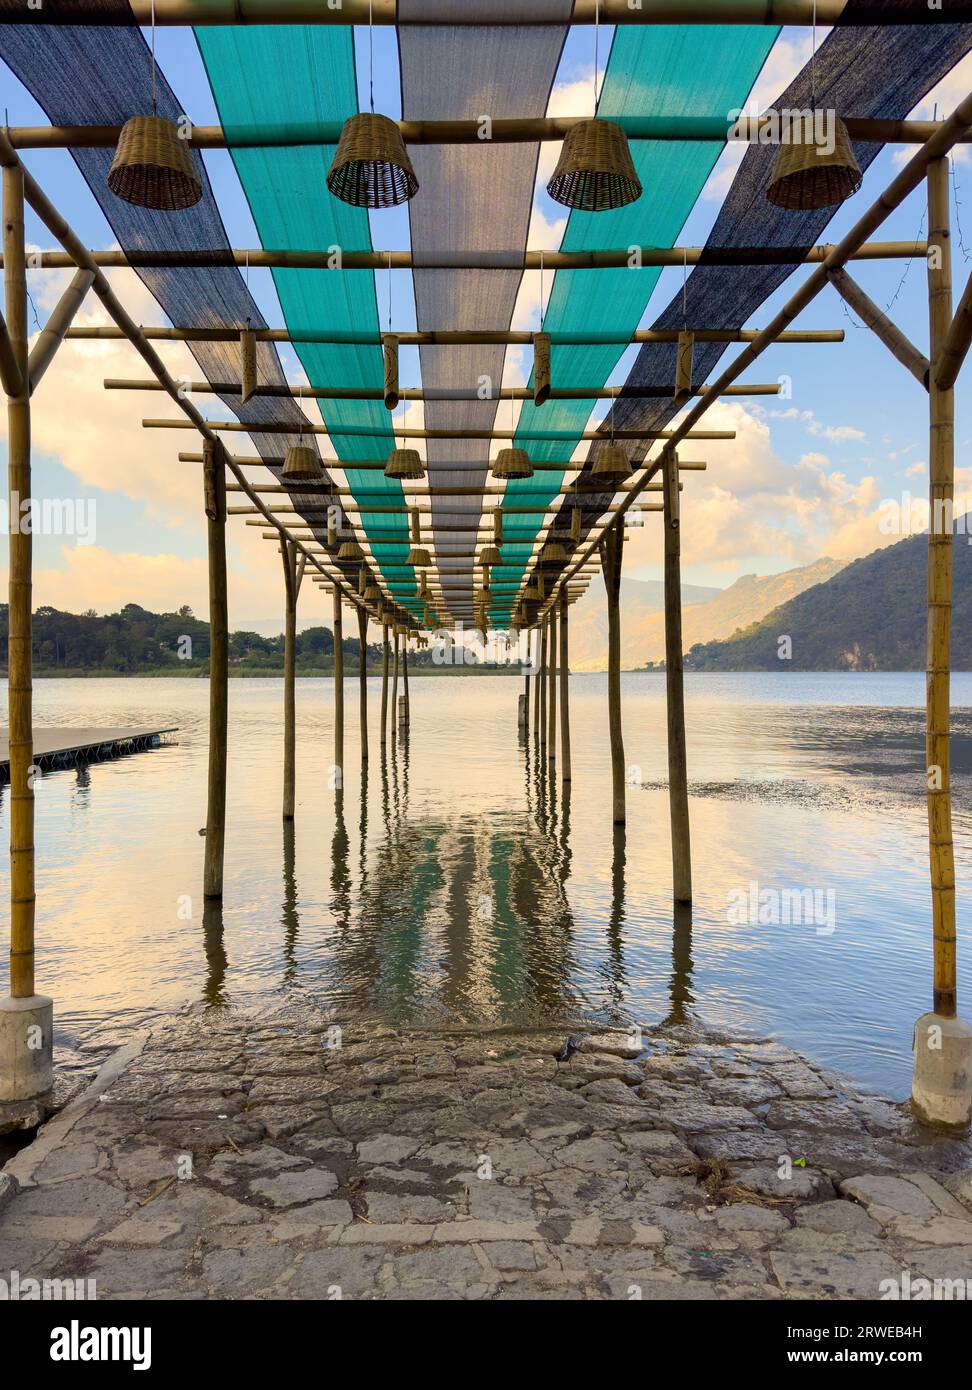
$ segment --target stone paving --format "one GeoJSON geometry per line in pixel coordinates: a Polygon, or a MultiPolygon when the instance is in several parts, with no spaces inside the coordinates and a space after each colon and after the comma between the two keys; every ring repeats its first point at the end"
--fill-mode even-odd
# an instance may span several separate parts
{"type": "MultiPolygon", "coordinates": [[[[567,1064],[555,1061],[567,1031],[400,1029],[356,1023],[336,1034],[326,1017],[197,1013],[179,1016],[125,1047],[87,1092],[47,1124],[0,1176],[0,1277],[94,1279],[98,1298],[481,1299],[847,1299],[891,1296],[902,1282],[965,1281],[972,1298],[972,1154],[967,1143],[917,1128],[904,1108],[859,1092],[779,1044],[677,1028],[643,1036],[591,1034],[567,1064]]],[[[953,1298],[966,1287],[952,1282],[937,1294],[953,1298]]]]}

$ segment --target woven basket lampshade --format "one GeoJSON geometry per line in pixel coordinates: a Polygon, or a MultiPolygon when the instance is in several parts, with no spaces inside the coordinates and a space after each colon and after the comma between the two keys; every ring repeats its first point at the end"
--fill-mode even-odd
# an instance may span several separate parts
{"type": "Polygon", "coordinates": [[[591,481],[597,483],[614,484],[626,481],[632,475],[632,466],[624,452],[618,445],[607,444],[598,449],[591,471],[591,481]]]}
{"type": "Polygon", "coordinates": [[[487,545],[480,550],[479,559],[479,565],[488,566],[498,565],[502,563],[501,553],[497,547],[492,545],[487,545]]]}
{"type": "Polygon", "coordinates": [[[317,453],[308,446],[297,444],[289,447],[286,451],[282,473],[283,479],[288,482],[320,481],[324,476],[317,453]]]}
{"type": "Polygon", "coordinates": [[[506,480],[528,478],[533,475],[533,467],[528,455],[525,450],[518,448],[503,448],[498,454],[491,466],[492,476],[499,480],[506,480]]]}
{"type": "Polygon", "coordinates": [[[428,550],[424,547],[412,545],[409,550],[405,563],[416,568],[426,568],[431,567],[432,561],[428,550]]]}
{"type": "Polygon", "coordinates": [[[366,602],[373,603],[378,603],[381,598],[381,592],[377,585],[370,583],[366,588],[363,596],[366,602]]]}
{"type": "Polygon", "coordinates": [[[131,117],[122,128],[107,181],[112,192],[130,204],[155,210],[173,211],[186,209],[198,203],[202,194],[202,187],[186,141],[179,138],[176,126],[164,118],[154,115],[131,117]]]}
{"type": "Polygon", "coordinates": [[[546,564],[561,564],[566,563],[569,557],[568,553],[563,544],[559,541],[548,541],[543,548],[541,556],[542,562],[546,564]]]}
{"type": "Polygon", "coordinates": [[[332,164],[327,177],[327,187],[334,196],[354,206],[372,208],[387,208],[401,204],[414,197],[419,185],[397,124],[384,115],[360,112],[345,121],[332,164]]]}
{"type": "Polygon", "coordinates": [[[419,454],[417,450],[406,448],[395,448],[390,453],[384,471],[385,476],[392,478],[411,480],[424,478],[424,468],[419,454]]]}
{"type": "Polygon", "coordinates": [[[524,589],[522,597],[524,602],[539,602],[542,597],[538,587],[535,583],[531,583],[524,589]]]}
{"type": "MultiPolygon", "coordinates": [[[[767,199],[776,206],[790,210],[808,210],[821,209],[841,203],[861,186],[862,178],[844,122],[834,115],[833,150],[829,153],[825,146],[811,139],[796,138],[781,144],[766,192],[767,199]]],[[[801,135],[805,133],[802,125],[797,132],[789,131],[801,135]]]]}
{"type": "Polygon", "coordinates": [[[552,199],[568,207],[594,212],[620,208],[641,197],[642,186],[634,167],[625,133],[616,123],[591,118],[571,127],[564,141],[556,168],[546,190],[552,199]]]}
{"type": "Polygon", "coordinates": [[[363,549],[355,539],[350,539],[343,542],[339,549],[337,558],[342,561],[358,561],[365,558],[363,549]]]}

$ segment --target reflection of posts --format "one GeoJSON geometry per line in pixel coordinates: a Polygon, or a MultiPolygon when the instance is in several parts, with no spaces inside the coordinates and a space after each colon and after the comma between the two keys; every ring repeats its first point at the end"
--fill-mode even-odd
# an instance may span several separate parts
{"type": "Polygon", "coordinates": [[[552,608],[549,617],[548,713],[548,762],[555,763],[557,743],[557,631],[556,610],[552,608]]]}
{"type": "Polygon", "coordinates": [[[382,626],[382,675],[381,698],[381,730],[380,739],[383,748],[386,744],[387,736],[388,707],[389,655],[388,626],[385,622],[382,626]]]}
{"type": "MultiPolygon", "coordinates": [[[[400,627],[396,624],[394,628],[394,652],[392,698],[392,722],[397,726],[400,719],[398,698],[398,692],[400,665],[400,627]]],[[[397,734],[397,728],[393,727],[392,731],[393,739],[397,734]]]]}
{"type": "Polygon", "coordinates": [[[692,987],[693,960],[692,955],[692,904],[676,903],[674,907],[672,949],[672,972],[670,984],[670,1011],[665,1025],[679,1025],[688,1021],[693,998],[692,987]]]}
{"type": "Polygon", "coordinates": [[[539,744],[541,755],[545,754],[547,738],[547,721],[546,698],[548,632],[546,620],[541,623],[539,639],[539,663],[537,681],[538,708],[536,721],[539,731],[539,744]]]}
{"type": "MultiPolygon", "coordinates": [[[[203,923],[204,951],[207,969],[204,991],[205,1002],[211,1006],[224,1003],[224,987],[227,964],[224,937],[223,905],[220,899],[205,899],[203,909],[203,923]]],[[[293,836],[293,826],[289,831],[293,836]]]]}
{"type": "Polygon", "coordinates": [[[662,456],[663,496],[666,674],[669,786],[674,898],[676,902],[691,902],[692,887],[683,686],[680,572],[680,530],[677,453],[668,449],[662,456]]]}
{"type": "Polygon", "coordinates": [[[297,891],[295,873],[295,828],[292,820],[283,822],[283,898],[281,914],[281,922],[284,929],[283,951],[286,964],[285,976],[288,981],[292,980],[296,973],[296,946],[299,928],[299,919],[297,911],[297,891]]]}

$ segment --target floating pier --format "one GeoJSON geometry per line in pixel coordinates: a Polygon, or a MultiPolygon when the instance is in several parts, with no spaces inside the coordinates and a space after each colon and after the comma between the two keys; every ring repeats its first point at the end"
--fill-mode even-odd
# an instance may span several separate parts
{"type": "MultiPolygon", "coordinates": [[[[105,729],[58,727],[34,730],[33,763],[45,772],[144,751],[161,746],[165,736],[177,731],[174,727],[155,729],[110,728],[105,729]]],[[[9,760],[8,731],[5,727],[0,732],[0,783],[9,782],[9,760]]]]}

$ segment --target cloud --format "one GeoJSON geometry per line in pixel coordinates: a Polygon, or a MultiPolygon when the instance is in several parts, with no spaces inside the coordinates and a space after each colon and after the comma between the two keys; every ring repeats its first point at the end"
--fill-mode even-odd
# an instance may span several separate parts
{"type": "Polygon", "coordinates": [[[771,410],[766,412],[770,418],[800,422],[809,434],[823,438],[832,443],[836,443],[866,439],[864,432],[850,425],[828,425],[818,420],[811,409],[798,410],[795,406],[781,411],[771,410]]]}

